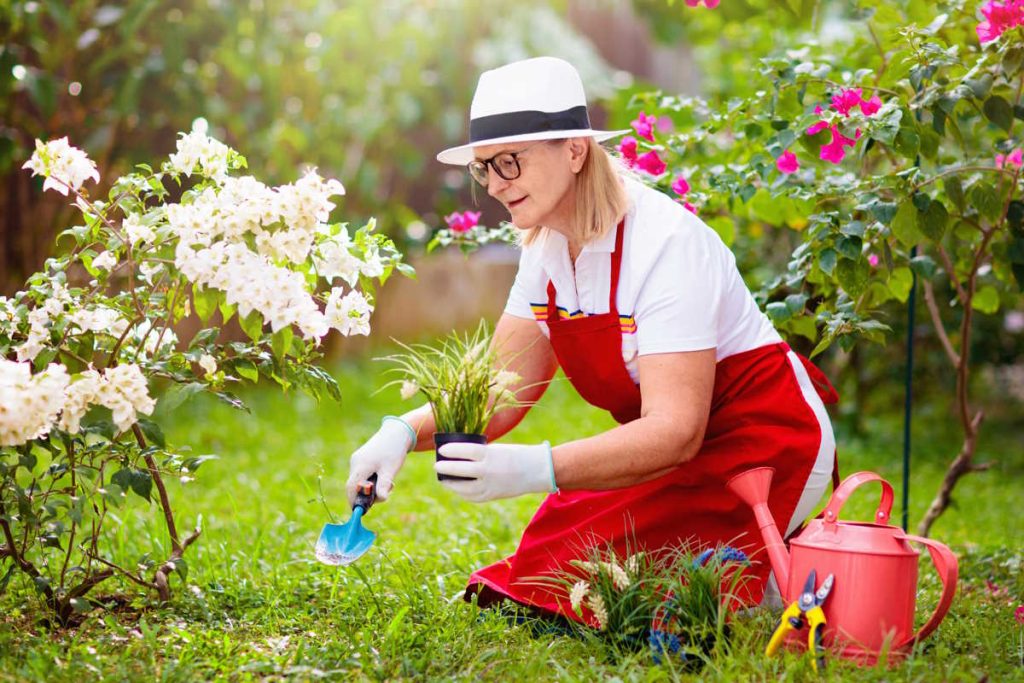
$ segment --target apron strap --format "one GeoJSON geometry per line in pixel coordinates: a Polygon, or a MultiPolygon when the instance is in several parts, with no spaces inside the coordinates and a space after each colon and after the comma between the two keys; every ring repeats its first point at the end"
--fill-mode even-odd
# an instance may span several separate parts
{"type": "MultiPolygon", "coordinates": [[[[616,233],[615,249],[611,256],[611,279],[609,293],[609,312],[618,317],[616,299],[621,267],[623,238],[624,234],[624,225],[625,217],[617,224],[616,233]]],[[[556,292],[553,282],[549,279],[547,286],[547,321],[549,325],[553,322],[559,322],[556,300],[556,292]]]]}
{"type": "Polygon", "coordinates": [[[619,281],[621,266],[624,231],[624,223],[625,217],[617,224],[616,233],[615,249],[611,256],[611,282],[609,292],[609,312],[618,317],[617,304],[617,290],[619,281]]]}
{"type": "Polygon", "coordinates": [[[554,322],[559,322],[557,307],[555,302],[556,298],[556,292],[552,281],[549,279],[547,286],[547,294],[548,298],[547,307],[547,322],[549,326],[554,322]]]}

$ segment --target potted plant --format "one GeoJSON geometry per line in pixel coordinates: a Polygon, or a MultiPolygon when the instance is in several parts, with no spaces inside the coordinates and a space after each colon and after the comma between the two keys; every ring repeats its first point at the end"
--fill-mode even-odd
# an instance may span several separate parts
{"type": "MultiPolygon", "coordinates": [[[[522,378],[502,364],[492,343],[492,335],[485,322],[481,321],[473,332],[449,334],[435,345],[398,343],[405,352],[388,356],[381,359],[396,364],[392,371],[400,376],[383,387],[400,386],[402,398],[407,399],[419,394],[424,395],[430,404],[435,422],[434,440],[437,460],[449,459],[439,453],[442,445],[453,442],[486,443],[485,429],[493,416],[502,409],[524,405],[517,399],[514,387],[522,378]]],[[[438,474],[438,480],[465,478],[438,474]]]]}

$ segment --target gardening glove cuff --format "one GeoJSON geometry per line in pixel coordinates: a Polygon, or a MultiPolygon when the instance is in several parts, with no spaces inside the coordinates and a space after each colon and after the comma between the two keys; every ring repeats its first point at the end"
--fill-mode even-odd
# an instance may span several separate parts
{"type": "Polygon", "coordinates": [[[538,445],[450,443],[441,447],[440,452],[443,456],[455,459],[435,462],[435,470],[438,474],[469,478],[460,480],[441,480],[443,485],[467,500],[481,502],[539,492],[555,492],[556,488],[551,447],[547,441],[538,445]]]}
{"type": "Polygon", "coordinates": [[[376,487],[376,498],[381,501],[387,500],[393,487],[394,478],[403,465],[407,454],[416,442],[416,434],[410,425],[400,418],[393,416],[385,416],[379,429],[369,440],[353,453],[350,459],[350,473],[345,487],[350,506],[354,504],[358,484],[368,479],[375,472],[378,476],[376,487]]]}

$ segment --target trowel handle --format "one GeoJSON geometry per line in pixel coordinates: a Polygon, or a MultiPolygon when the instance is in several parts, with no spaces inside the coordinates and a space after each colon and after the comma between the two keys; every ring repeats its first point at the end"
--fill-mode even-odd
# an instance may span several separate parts
{"type": "Polygon", "coordinates": [[[376,491],[377,473],[373,473],[368,479],[362,482],[357,485],[355,501],[353,507],[362,507],[364,512],[367,512],[376,500],[376,491]]]}

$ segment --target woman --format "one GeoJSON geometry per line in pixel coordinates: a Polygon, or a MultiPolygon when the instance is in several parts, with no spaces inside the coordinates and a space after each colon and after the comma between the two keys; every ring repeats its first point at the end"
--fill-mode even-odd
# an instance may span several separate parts
{"type": "MultiPolygon", "coordinates": [[[[598,141],[623,133],[591,130],[582,83],[572,65],[544,56],[507,65],[482,74],[471,106],[470,143],[438,154],[442,163],[467,164],[473,177],[506,207],[524,238],[519,271],[494,335],[497,351],[521,378],[519,399],[534,403],[559,365],[585,400],[610,412],[620,424],[602,434],[558,445],[448,444],[441,453],[464,461],[437,462],[436,472],[473,479],[441,482],[462,497],[477,502],[535,492],[550,493],[528,526],[514,556],[473,573],[466,594],[478,593],[481,605],[503,597],[577,619],[565,600],[529,580],[567,567],[585,538],[651,549],[687,542],[726,543],[754,550],[762,544],[751,510],[724,487],[731,476],[762,464],[777,469],[768,506],[792,533],[819,501],[833,472],[835,445],[828,417],[811,376],[835,398],[822,374],[791,351],[756,305],[741,279],[731,252],[699,218],[662,194],[620,174],[598,141]]],[[[379,432],[352,455],[348,488],[352,500],[356,483],[377,472],[379,498],[385,499],[409,449],[430,449],[433,424],[428,405],[400,417],[386,417],[379,432]]],[[[486,430],[492,443],[522,420],[526,408],[499,413],[486,430]]],[[[760,601],[769,572],[767,560],[753,563],[748,601],[760,601]]]]}

